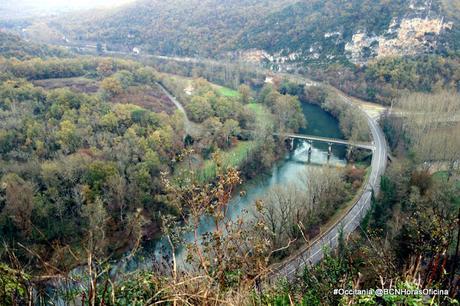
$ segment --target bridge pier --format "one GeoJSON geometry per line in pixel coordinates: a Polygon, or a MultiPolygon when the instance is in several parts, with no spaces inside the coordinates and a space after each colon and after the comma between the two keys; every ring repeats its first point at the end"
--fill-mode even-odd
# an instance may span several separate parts
{"type": "Polygon", "coordinates": [[[312,146],[312,141],[306,141],[309,143],[308,154],[308,158],[307,162],[309,163],[311,162],[312,146]]]}
{"type": "Polygon", "coordinates": [[[329,142],[328,145],[328,149],[327,160],[329,161],[331,157],[332,153],[332,143],[329,142]]]}
{"type": "Polygon", "coordinates": [[[372,151],[375,147],[373,143],[365,142],[358,142],[340,139],[338,139],[323,137],[309,135],[295,134],[285,134],[273,133],[273,136],[280,136],[287,141],[289,139],[300,139],[310,141],[315,141],[322,142],[330,144],[349,145],[353,146],[354,147],[372,151]]]}
{"type": "Polygon", "coordinates": [[[292,152],[294,148],[294,138],[290,137],[288,138],[286,138],[285,141],[286,149],[287,147],[288,151],[292,152]]]}
{"type": "Polygon", "coordinates": [[[351,146],[347,146],[347,152],[346,157],[347,161],[350,161],[352,155],[353,149],[353,147],[351,146]]]}

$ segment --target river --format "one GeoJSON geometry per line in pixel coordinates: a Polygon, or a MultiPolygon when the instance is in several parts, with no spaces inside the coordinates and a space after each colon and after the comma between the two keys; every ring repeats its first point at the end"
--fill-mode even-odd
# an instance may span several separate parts
{"type": "MultiPolygon", "coordinates": [[[[271,188],[276,185],[286,185],[293,184],[298,178],[301,173],[305,173],[305,169],[309,167],[315,167],[327,164],[342,167],[346,165],[346,149],[344,146],[336,145],[332,147],[332,154],[328,160],[328,145],[323,143],[313,143],[310,158],[308,152],[310,144],[302,140],[295,140],[292,152],[286,154],[284,158],[276,163],[273,167],[271,173],[263,175],[257,178],[243,184],[242,188],[245,192],[244,196],[237,195],[228,203],[227,218],[234,220],[240,216],[246,211],[250,211],[255,201],[264,197],[271,188]]],[[[317,105],[306,103],[302,103],[302,109],[305,117],[308,123],[306,128],[301,129],[298,133],[316,136],[335,138],[343,138],[338,122],[332,115],[322,109],[317,105]]],[[[138,256],[116,269],[132,271],[142,268],[149,268],[152,264],[153,258],[170,258],[170,249],[166,239],[159,240],[155,247],[146,249],[142,252],[144,256],[138,256]]],[[[207,217],[203,217],[198,228],[198,232],[200,235],[214,230],[215,226],[213,220],[207,217]]],[[[184,266],[183,259],[185,258],[184,250],[179,248],[176,252],[176,256],[179,266],[184,266]]],[[[189,233],[184,236],[184,241],[193,241],[193,234],[189,233]]]]}
{"type": "MultiPolygon", "coordinates": [[[[332,147],[332,154],[328,160],[328,144],[313,143],[310,158],[308,152],[310,144],[302,140],[294,140],[294,149],[274,165],[271,172],[243,184],[242,189],[246,191],[245,196],[236,196],[229,202],[227,217],[235,220],[246,210],[251,210],[255,201],[262,198],[274,185],[286,185],[295,183],[300,173],[304,173],[305,169],[309,167],[315,167],[327,164],[342,167],[346,165],[346,150],[344,146],[336,145],[332,147]]],[[[331,138],[343,138],[338,122],[334,117],[316,105],[302,102],[303,113],[308,123],[306,128],[301,129],[298,133],[331,138]]],[[[154,262],[160,262],[164,259],[171,259],[168,242],[163,238],[157,242],[155,246],[148,246],[128,261],[113,262],[112,275],[140,270],[152,269],[154,262]]],[[[199,234],[214,231],[214,223],[210,219],[203,217],[198,230],[199,234]]],[[[184,266],[183,258],[185,254],[184,250],[178,249],[175,254],[179,266],[184,266]]],[[[70,274],[78,279],[84,266],[73,270],[70,274]]],[[[70,289],[75,288],[75,284],[70,283],[65,285],[61,283],[59,287],[70,289]]],[[[188,234],[183,238],[189,241],[193,239],[192,234],[188,234]]],[[[57,299],[57,305],[65,305],[61,299],[57,299]]]]}
{"type": "MultiPolygon", "coordinates": [[[[307,167],[313,167],[326,164],[338,166],[345,166],[346,162],[345,158],[346,150],[344,146],[337,146],[333,147],[331,156],[328,162],[328,145],[323,143],[313,143],[310,159],[308,155],[308,151],[310,144],[302,140],[295,140],[294,145],[294,150],[286,155],[283,159],[274,165],[270,174],[262,176],[244,184],[242,189],[246,192],[244,196],[235,196],[230,202],[228,206],[227,217],[230,219],[236,219],[246,210],[250,210],[256,200],[263,198],[270,188],[276,185],[287,185],[291,184],[298,179],[299,175],[304,172],[307,167]]],[[[336,119],[316,105],[306,103],[302,103],[302,107],[304,115],[308,123],[307,127],[300,130],[299,134],[305,134],[339,139],[343,137],[336,119]]],[[[200,235],[214,230],[214,224],[212,218],[202,218],[198,231],[200,235]]],[[[186,240],[190,240],[193,238],[190,234],[186,240]]]]}

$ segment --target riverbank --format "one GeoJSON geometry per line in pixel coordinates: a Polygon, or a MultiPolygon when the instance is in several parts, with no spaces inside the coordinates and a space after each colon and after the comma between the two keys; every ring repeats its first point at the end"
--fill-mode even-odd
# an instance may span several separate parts
{"type": "MultiPolygon", "coordinates": [[[[296,179],[295,175],[290,175],[292,169],[300,169],[299,165],[304,165],[309,163],[314,164],[324,164],[328,161],[327,157],[327,153],[319,148],[313,147],[313,160],[308,160],[307,147],[301,145],[299,148],[298,154],[292,154],[294,158],[293,160],[289,160],[289,156],[284,160],[285,164],[281,166],[276,167],[273,171],[273,175],[269,178],[270,182],[268,183],[279,183],[287,176],[282,173],[287,173],[291,180],[296,179]],[[320,161],[315,162],[317,155],[320,161]]],[[[115,265],[116,267],[112,270],[115,274],[119,272],[123,274],[123,271],[132,271],[136,269],[151,269],[153,264],[150,260],[151,258],[147,259],[133,264],[132,263],[137,260],[132,260],[131,263],[121,263],[115,265]]],[[[251,197],[246,197],[247,203],[252,204],[254,201],[249,198],[251,197]]],[[[235,207],[242,207],[240,211],[245,209],[245,202],[244,204],[239,206],[235,205],[235,207]]],[[[261,191],[262,195],[264,193],[264,189],[262,187],[261,191]]],[[[204,232],[209,232],[209,229],[204,229],[204,232]]],[[[257,199],[257,192],[256,195],[253,199],[257,199]]],[[[287,180],[284,182],[289,183],[287,180]]],[[[329,159],[329,164],[331,161],[329,159]]],[[[334,161],[334,158],[331,160],[334,161]]]]}
{"type": "Polygon", "coordinates": [[[324,256],[323,251],[324,247],[337,248],[339,241],[338,241],[340,234],[349,235],[357,228],[362,220],[366,215],[371,206],[371,199],[380,192],[380,180],[386,168],[387,154],[387,143],[383,132],[376,120],[363,111],[356,105],[348,97],[341,93],[336,93],[337,97],[341,102],[351,106],[355,111],[360,112],[364,115],[371,132],[373,142],[376,146],[372,156],[371,167],[371,171],[366,182],[363,186],[363,192],[351,208],[334,223],[324,233],[308,244],[296,254],[278,265],[272,267],[273,273],[268,277],[269,281],[281,279],[285,278],[292,279],[300,269],[306,265],[312,265],[318,263],[324,256]]]}

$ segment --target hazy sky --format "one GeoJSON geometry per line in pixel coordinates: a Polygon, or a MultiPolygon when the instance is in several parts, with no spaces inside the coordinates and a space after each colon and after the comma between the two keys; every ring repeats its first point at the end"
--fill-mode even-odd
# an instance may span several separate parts
{"type": "Polygon", "coordinates": [[[98,7],[111,7],[130,2],[135,0],[0,0],[0,18],[5,17],[3,18],[18,16],[27,16],[41,14],[62,12],[80,9],[88,9],[98,7]]]}
{"type": "Polygon", "coordinates": [[[30,5],[38,6],[55,7],[61,7],[65,6],[72,7],[89,7],[101,5],[117,5],[121,3],[129,2],[129,0],[72,0],[34,0],[20,0],[16,2],[24,2],[30,5]]]}
{"type": "Polygon", "coordinates": [[[117,5],[131,1],[129,0],[18,0],[13,2],[17,4],[22,4],[33,7],[40,8],[52,8],[73,7],[77,8],[88,7],[93,7],[102,5],[107,6],[113,5],[117,5]]]}

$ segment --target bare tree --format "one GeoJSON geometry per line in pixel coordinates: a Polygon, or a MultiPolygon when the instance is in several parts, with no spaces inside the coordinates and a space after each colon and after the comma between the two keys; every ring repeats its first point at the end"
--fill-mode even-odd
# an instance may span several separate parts
{"type": "Polygon", "coordinates": [[[446,162],[449,173],[451,175],[460,157],[460,152],[458,149],[460,146],[460,125],[458,122],[460,119],[460,95],[455,92],[449,92],[444,91],[434,94],[415,93],[404,96],[395,103],[395,112],[399,112],[403,116],[405,124],[402,126],[409,140],[410,147],[419,161],[429,167],[432,162],[437,161],[446,162]]]}
{"type": "Polygon", "coordinates": [[[262,212],[263,217],[274,243],[274,248],[282,247],[286,241],[300,239],[306,233],[311,232],[313,227],[316,226],[328,216],[333,213],[339,204],[343,202],[345,185],[342,177],[342,173],[338,169],[326,167],[310,167],[300,174],[297,180],[298,184],[283,186],[278,185],[273,187],[263,199],[264,206],[262,212]]]}

